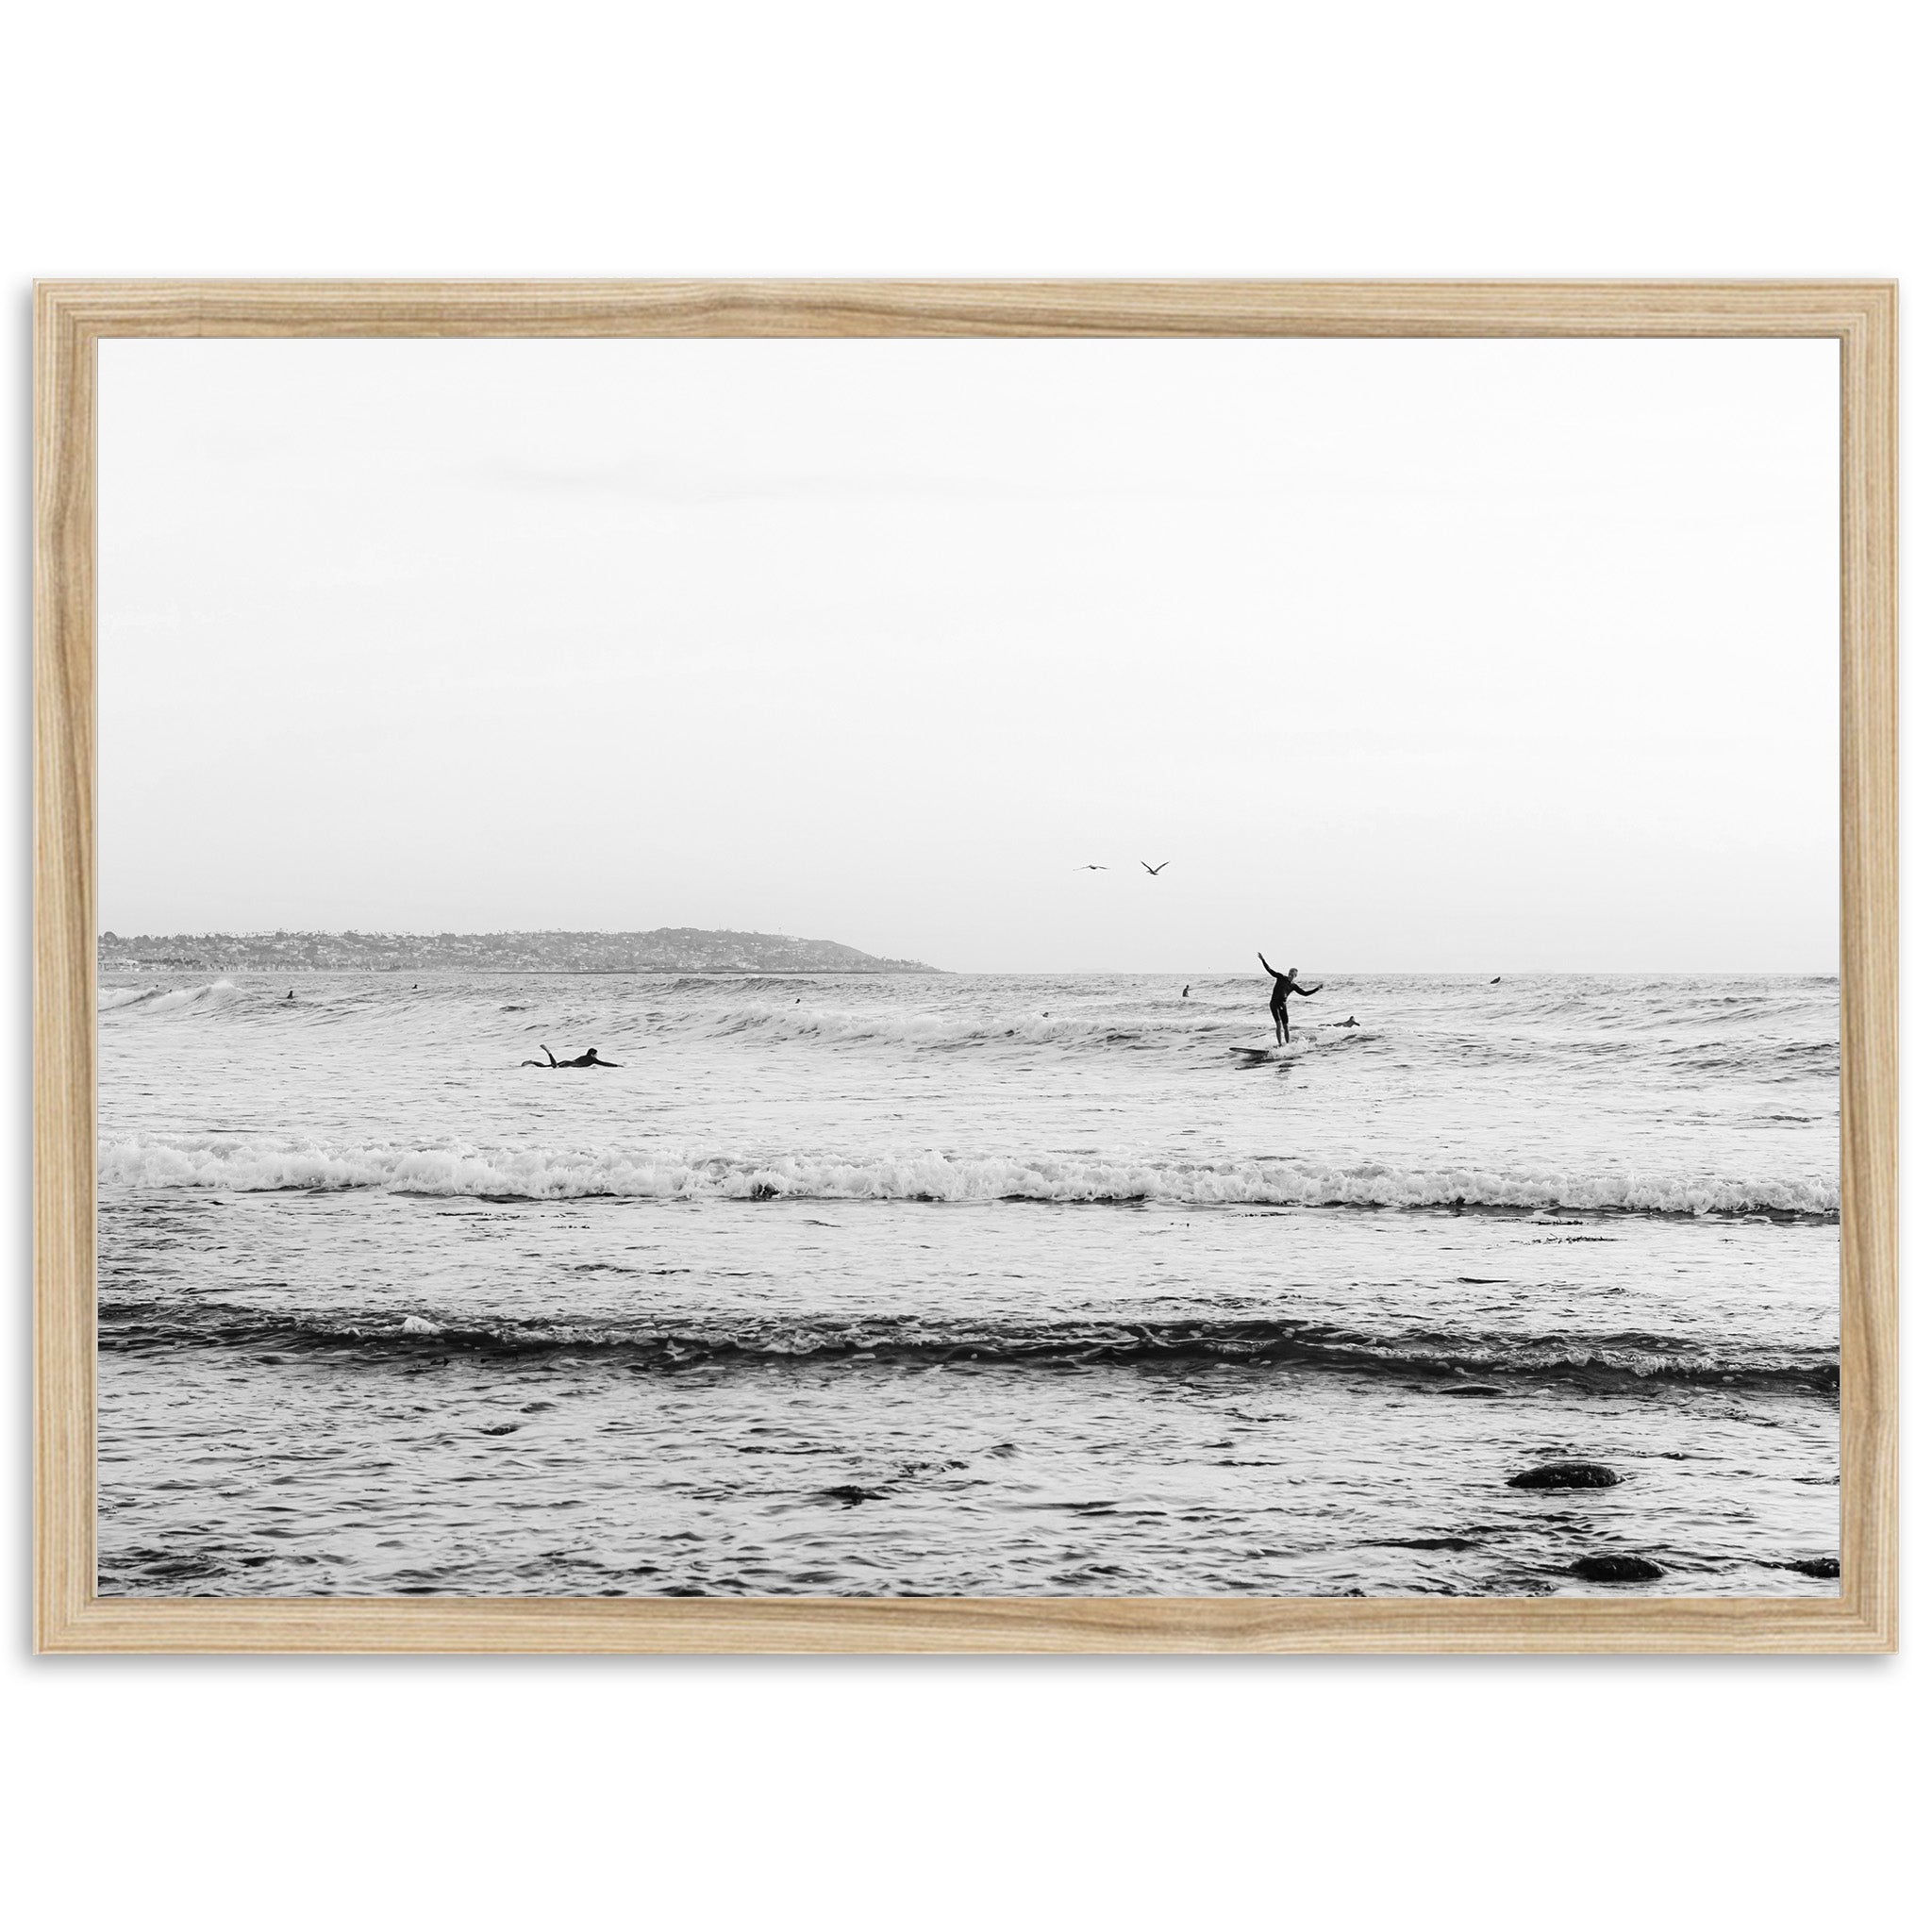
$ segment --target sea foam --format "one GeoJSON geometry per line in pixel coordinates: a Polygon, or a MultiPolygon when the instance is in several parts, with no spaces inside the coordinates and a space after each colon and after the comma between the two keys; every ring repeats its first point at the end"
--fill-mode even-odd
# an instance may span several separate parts
{"type": "Polygon", "coordinates": [[[1830,1220],[1840,1213],[1840,1185],[1824,1175],[1786,1178],[1445,1166],[1425,1168],[1270,1159],[1190,1161],[925,1151],[741,1154],[668,1147],[598,1151],[502,1146],[342,1145],[263,1137],[133,1136],[101,1142],[99,1170],[104,1186],[133,1189],[198,1188],[242,1191],[376,1190],[404,1194],[551,1199],[595,1198],[973,1201],[1420,1208],[1555,1209],[1676,1215],[1760,1214],[1830,1220]]]}

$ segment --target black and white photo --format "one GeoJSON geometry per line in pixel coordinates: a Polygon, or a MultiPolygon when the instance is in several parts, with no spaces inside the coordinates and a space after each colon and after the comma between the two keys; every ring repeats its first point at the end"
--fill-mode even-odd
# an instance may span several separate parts
{"type": "Polygon", "coordinates": [[[103,1596],[1795,1596],[1836,1593],[1839,1560],[1839,353],[1833,341],[1066,340],[109,341],[100,356],[98,1587],[103,1596]]]}

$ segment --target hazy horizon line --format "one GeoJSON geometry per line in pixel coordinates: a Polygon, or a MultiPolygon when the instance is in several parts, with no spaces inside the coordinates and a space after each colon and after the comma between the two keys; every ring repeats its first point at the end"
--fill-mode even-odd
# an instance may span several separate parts
{"type": "MultiPolygon", "coordinates": [[[[963,976],[1120,976],[1164,978],[1264,976],[1257,966],[1151,968],[1111,965],[951,967],[932,964],[908,954],[875,952],[853,943],[760,928],[659,924],[652,927],[546,926],[448,927],[441,928],[282,926],[126,933],[103,925],[95,931],[96,947],[110,937],[120,945],[141,941],[243,941],[280,936],[291,938],[418,940],[590,936],[611,938],[681,932],[724,935],[836,947],[878,961],[907,962],[845,969],[747,966],[521,967],[482,965],[387,967],[319,966],[293,962],[205,970],[275,977],[292,974],[425,972],[572,976],[861,976],[867,973],[963,976]]],[[[1840,969],[1740,966],[1710,967],[1657,966],[1607,968],[1579,965],[1510,967],[1505,962],[1497,972],[1491,967],[1310,965],[1309,973],[1341,976],[1435,976],[1486,979],[1497,976],[1689,977],[1777,977],[1839,979],[1840,969]]]]}
{"type": "MultiPolygon", "coordinates": [[[[202,970],[269,979],[328,974],[392,976],[405,970],[419,974],[482,976],[631,977],[853,978],[868,976],[946,977],[1117,977],[1202,979],[1270,976],[1256,967],[1140,968],[1116,965],[1047,967],[989,966],[959,968],[928,965],[827,968],[668,966],[599,968],[462,966],[458,967],[406,967],[313,966],[291,963],[270,967],[207,968],[202,970]]],[[[1495,975],[1479,967],[1321,966],[1308,969],[1336,977],[1466,977],[1486,982],[1515,977],[1841,979],[1840,970],[1755,967],[1507,967],[1495,975]]],[[[118,967],[99,971],[129,972],[147,969],[118,967]]]]}

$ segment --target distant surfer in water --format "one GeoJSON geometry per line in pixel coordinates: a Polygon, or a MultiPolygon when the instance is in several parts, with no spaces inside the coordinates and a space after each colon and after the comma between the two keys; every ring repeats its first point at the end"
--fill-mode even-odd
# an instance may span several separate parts
{"type": "Polygon", "coordinates": [[[558,1061],[545,1044],[541,1049],[546,1057],[544,1061],[529,1059],[520,1063],[525,1067],[536,1067],[549,1069],[567,1069],[599,1067],[616,1068],[619,1064],[601,1059],[595,1048],[590,1049],[576,1058],[558,1061]]]}
{"type": "Polygon", "coordinates": [[[1292,966],[1285,975],[1277,972],[1257,953],[1263,970],[1273,975],[1274,983],[1270,998],[1270,1011],[1275,1026],[1277,1045],[1289,1043],[1290,1032],[1287,1011],[1288,998],[1291,993],[1308,997],[1321,991],[1322,983],[1305,984],[1297,980],[1298,968],[1292,966]]]}
{"type": "Polygon", "coordinates": [[[1181,997],[1184,1000],[1188,999],[1191,988],[1190,985],[1184,985],[1181,997]]]}

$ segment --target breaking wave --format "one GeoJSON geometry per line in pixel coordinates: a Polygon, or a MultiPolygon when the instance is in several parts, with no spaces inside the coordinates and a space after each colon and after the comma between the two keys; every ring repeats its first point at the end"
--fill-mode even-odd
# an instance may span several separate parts
{"type": "Polygon", "coordinates": [[[97,1011],[102,1014],[136,1011],[145,1014],[179,1012],[211,1004],[239,991],[233,982],[222,977],[208,984],[175,988],[157,986],[127,988],[101,987],[97,993],[97,1011]]]}
{"type": "Polygon", "coordinates": [[[931,1366],[966,1362],[1041,1365],[1265,1363],[1441,1382],[1449,1392],[1505,1393],[1495,1383],[1558,1380],[1603,1387],[1641,1383],[1724,1385],[1826,1393],[1839,1388],[1838,1354],[1827,1347],[1713,1352],[1675,1338],[1635,1332],[1595,1336],[1367,1336],[1315,1322],[1263,1318],[1196,1320],[1067,1319],[1018,1324],[896,1317],[638,1321],[441,1317],[432,1311],[269,1314],[222,1304],[170,1302],[122,1302],[103,1308],[103,1341],[122,1347],[160,1346],[183,1341],[285,1347],[354,1348],[409,1354],[458,1352],[516,1357],[575,1353],[618,1354],[638,1366],[666,1369],[709,1364],[882,1362],[931,1366]]]}
{"type": "Polygon", "coordinates": [[[377,1190],[393,1193],[541,1200],[595,1198],[965,1202],[978,1201],[1468,1209],[1526,1212],[1546,1209],[1679,1216],[1750,1215],[1832,1222],[1840,1215],[1840,1184],[1821,1176],[1788,1179],[1496,1169],[1454,1165],[1406,1170],[1374,1162],[1340,1165],[1291,1159],[1179,1161],[1063,1156],[963,1155],[931,1152],[749,1156],[667,1148],[590,1151],[499,1146],[339,1145],[249,1136],[139,1136],[102,1141],[99,1171],[104,1185],[133,1189],[197,1188],[244,1191],[377,1190]]]}

